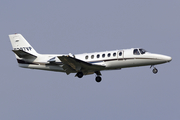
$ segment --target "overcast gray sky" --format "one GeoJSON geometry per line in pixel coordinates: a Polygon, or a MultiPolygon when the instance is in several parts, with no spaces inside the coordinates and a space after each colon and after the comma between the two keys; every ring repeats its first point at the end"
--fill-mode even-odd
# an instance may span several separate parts
{"type": "Polygon", "coordinates": [[[73,120],[135,120],[180,120],[180,79],[179,75],[180,29],[180,0],[98,0],[53,0],[49,1],[39,0],[1,0],[0,9],[0,34],[1,40],[0,49],[1,60],[0,64],[1,68],[0,75],[1,75],[0,84],[0,120],[7,120],[73,120]],[[67,75],[63,73],[35,70],[19,68],[14,55],[12,49],[8,35],[14,33],[21,33],[36,50],[38,53],[80,53],[93,52],[122,49],[137,47],[141,47],[151,52],[172,56],[173,60],[169,63],[156,66],[159,70],[158,74],[154,75],[149,67],[128,68],[116,71],[103,71],[102,83],[95,83],[95,75],[85,76],[81,79],[74,77],[74,74],[67,75]]]}

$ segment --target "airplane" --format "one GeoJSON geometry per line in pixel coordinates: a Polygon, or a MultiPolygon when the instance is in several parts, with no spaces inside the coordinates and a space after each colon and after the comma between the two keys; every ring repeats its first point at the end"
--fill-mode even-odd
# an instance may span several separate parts
{"type": "Polygon", "coordinates": [[[108,70],[119,70],[123,68],[135,67],[144,66],[148,66],[153,67],[153,72],[155,75],[158,71],[159,70],[155,67],[155,65],[169,62],[173,59],[171,57],[163,55],[151,53],[146,51],[145,49],[139,48],[135,48],[118,50],[99,52],[90,53],[76,54],[75,55],[71,53],[67,54],[40,54],[35,51],[35,50],[27,41],[21,34],[11,34],[9,36],[13,49],[12,51],[15,53],[16,58],[19,65],[19,67],[26,68],[45,70],[51,71],[62,72],[66,73],[68,75],[71,73],[76,73],[75,77],[81,78],[85,75],[96,74],[96,79],[95,77],[96,82],[101,82],[102,78],[101,77],[101,71],[108,70]]]}

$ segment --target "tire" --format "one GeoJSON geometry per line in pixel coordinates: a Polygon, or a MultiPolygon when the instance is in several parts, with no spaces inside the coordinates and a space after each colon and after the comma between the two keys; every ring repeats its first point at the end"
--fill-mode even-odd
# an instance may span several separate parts
{"type": "Polygon", "coordinates": [[[82,78],[83,77],[83,73],[82,72],[78,72],[77,75],[78,78],[82,78]]]}
{"type": "Polygon", "coordinates": [[[96,77],[96,82],[101,82],[102,78],[99,76],[96,77]]]}
{"type": "Polygon", "coordinates": [[[159,71],[155,68],[153,70],[154,75],[155,74],[159,71]]]}

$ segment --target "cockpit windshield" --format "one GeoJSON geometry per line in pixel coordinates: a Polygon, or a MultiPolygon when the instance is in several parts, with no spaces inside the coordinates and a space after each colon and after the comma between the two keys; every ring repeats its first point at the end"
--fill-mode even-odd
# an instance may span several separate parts
{"type": "Polygon", "coordinates": [[[145,54],[146,52],[147,51],[143,49],[139,49],[139,50],[141,54],[145,54]]]}
{"type": "Polygon", "coordinates": [[[134,49],[133,52],[134,56],[135,55],[145,54],[146,52],[146,50],[142,49],[134,49]]]}
{"type": "Polygon", "coordinates": [[[136,55],[140,55],[139,51],[137,50],[139,49],[134,49],[133,54],[136,55]]]}

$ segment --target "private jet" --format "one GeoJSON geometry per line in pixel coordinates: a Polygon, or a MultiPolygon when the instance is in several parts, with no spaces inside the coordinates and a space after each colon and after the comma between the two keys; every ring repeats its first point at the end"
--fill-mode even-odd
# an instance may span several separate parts
{"type": "Polygon", "coordinates": [[[9,36],[13,49],[12,51],[15,53],[15,56],[19,65],[19,67],[26,68],[35,69],[46,70],[50,71],[63,72],[67,74],[68,75],[71,73],[75,73],[75,77],[81,78],[85,75],[96,74],[96,79],[95,77],[96,82],[101,82],[102,78],[101,77],[101,71],[108,70],[117,70],[119,69],[132,67],[147,66],[153,67],[153,72],[155,75],[158,71],[158,70],[155,66],[155,65],[169,62],[173,59],[171,57],[163,55],[151,53],[146,51],[145,49],[139,48],[135,48],[118,50],[99,52],[90,53],[76,54],[68,53],[70,54],[40,54],[35,51],[35,50],[27,41],[21,34],[11,34],[9,36]]]}

